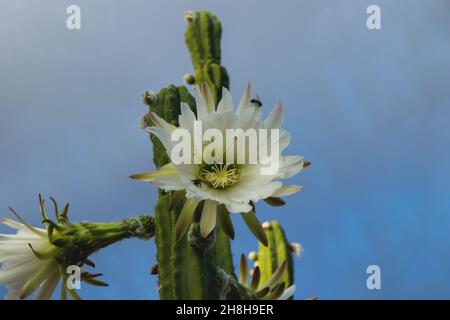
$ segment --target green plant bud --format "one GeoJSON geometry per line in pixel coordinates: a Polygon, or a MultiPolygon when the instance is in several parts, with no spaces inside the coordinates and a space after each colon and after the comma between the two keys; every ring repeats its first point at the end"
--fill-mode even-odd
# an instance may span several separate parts
{"type": "Polygon", "coordinates": [[[188,85],[192,85],[195,84],[195,77],[191,74],[185,74],[183,77],[183,79],[184,83],[188,85]]]}
{"type": "Polygon", "coordinates": [[[157,97],[153,92],[149,91],[145,91],[141,94],[142,102],[148,106],[150,106],[156,103],[157,97]]]}

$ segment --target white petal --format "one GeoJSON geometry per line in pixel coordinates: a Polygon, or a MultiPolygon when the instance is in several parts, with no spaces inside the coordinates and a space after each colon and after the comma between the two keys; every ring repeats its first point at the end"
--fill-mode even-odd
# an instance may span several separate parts
{"type": "Polygon", "coordinates": [[[283,104],[279,101],[277,104],[266,119],[265,118],[264,124],[266,128],[272,129],[280,128],[283,120],[283,104]]]}
{"type": "Polygon", "coordinates": [[[225,205],[228,211],[232,213],[246,213],[252,210],[253,209],[251,205],[247,203],[227,202],[229,203],[225,203],[225,205]]]}
{"type": "Polygon", "coordinates": [[[152,126],[154,127],[149,127],[145,129],[146,131],[155,135],[160,141],[163,145],[166,150],[167,153],[170,154],[174,146],[174,142],[172,142],[171,137],[171,133],[169,133],[163,129],[159,127],[156,127],[152,126]]]}
{"type": "Polygon", "coordinates": [[[178,177],[167,177],[159,178],[153,181],[152,184],[156,186],[157,188],[169,191],[182,190],[186,189],[187,186],[185,182],[177,176],[178,177]]]}
{"type": "Polygon", "coordinates": [[[229,92],[224,86],[222,89],[222,97],[218,105],[217,110],[218,113],[223,113],[233,111],[233,104],[232,97],[229,92]]]}
{"type": "Polygon", "coordinates": [[[202,215],[200,220],[200,224],[201,236],[205,238],[209,235],[216,225],[217,208],[217,204],[215,201],[207,200],[206,200],[203,207],[202,215]]]}
{"type": "Polygon", "coordinates": [[[207,116],[209,112],[207,111],[209,110],[206,98],[205,97],[198,86],[197,86],[195,87],[194,88],[194,96],[196,103],[197,115],[197,119],[199,120],[203,120],[207,116]]]}
{"type": "Polygon", "coordinates": [[[0,234],[0,244],[4,242],[10,243],[15,241],[19,241],[21,242],[26,241],[30,241],[40,239],[40,237],[33,233],[29,232],[25,233],[18,234],[20,233],[14,234],[0,234]]]}
{"type": "MultiPolygon", "coordinates": [[[[4,224],[14,229],[25,232],[32,233],[32,231],[25,225],[16,221],[10,219],[4,218],[2,218],[1,221],[4,224]]],[[[33,226],[34,233],[45,237],[47,233],[46,230],[40,228],[34,227],[33,226]]]]}
{"type": "Polygon", "coordinates": [[[245,108],[239,116],[239,127],[245,130],[251,128],[258,128],[261,118],[261,109],[256,106],[252,104],[251,104],[246,108],[245,108]]]}
{"type": "Polygon", "coordinates": [[[181,128],[184,128],[190,131],[192,131],[194,127],[194,123],[196,120],[196,116],[187,103],[181,103],[181,113],[178,118],[178,121],[181,128]]]}
{"type": "Polygon", "coordinates": [[[43,263],[43,262],[34,257],[34,259],[28,260],[24,260],[23,263],[16,262],[13,266],[9,266],[7,262],[3,264],[0,273],[0,283],[4,284],[9,286],[15,283],[28,280],[28,277],[36,271],[43,263]]]}
{"type": "Polygon", "coordinates": [[[275,191],[272,195],[274,197],[282,197],[291,195],[300,191],[303,189],[301,186],[293,185],[283,185],[282,187],[275,191]]]}
{"type": "Polygon", "coordinates": [[[281,129],[280,128],[279,146],[279,151],[280,153],[290,144],[291,138],[290,134],[285,130],[281,129]]]}
{"type": "Polygon", "coordinates": [[[286,156],[288,157],[283,157],[283,165],[281,169],[280,167],[278,178],[285,179],[283,178],[288,178],[293,176],[300,172],[303,169],[304,165],[304,158],[301,156],[286,156]]]}
{"type": "Polygon", "coordinates": [[[198,167],[197,165],[189,164],[182,164],[178,165],[174,165],[174,167],[179,176],[183,177],[187,179],[191,180],[195,179],[198,169],[198,167]]]}
{"type": "Polygon", "coordinates": [[[163,118],[159,117],[156,113],[152,112],[149,113],[150,117],[155,126],[160,128],[170,135],[176,128],[175,126],[167,122],[163,118]]]}
{"type": "Polygon", "coordinates": [[[274,192],[281,187],[282,183],[278,181],[274,181],[266,184],[256,185],[255,185],[250,188],[248,188],[246,193],[245,195],[246,199],[250,200],[251,201],[256,202],[262,199],[265,199],[273,195],[274,192]]]}
{"type": "Polygon", "coordinates": [[[49,271],[49,274],[47,278],[40,288],[34,299],[37,300],[46,300],[50,299],[58,283],[61,276],[61,275],[56,264],[55,265],[53,269],[49,271]]]}
{"type": "Polygon", "coordinates": [[[250,100],[251,100],[252,95],[252,91],[251,84],[249,83],[247,83],[244,94],[241,99],[236,111],[236,114],[239,115],[247,108],[251,106],[250,100]]]}

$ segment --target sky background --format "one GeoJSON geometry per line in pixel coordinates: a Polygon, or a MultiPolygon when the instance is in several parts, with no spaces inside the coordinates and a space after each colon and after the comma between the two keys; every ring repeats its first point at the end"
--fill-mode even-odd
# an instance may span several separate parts
{"type": "MultiPolygon", "coordinates": [[[[10,217],[6,207],[11,206],[30,222],[39,224],[37,194],[52,195],[61,203],[70,201],[72,221],[108,221],[152,212],[157,192],[151,185],[130,180],[128,174],[151,170],[151,147],[146,133],[139,128],[138,119],[146,110],[140,100],[140,92],[147,89],[157,91],[170,83],[181,84],[183,74],[193,71],[184,41],[184,11],[203,9],[215,12],[223,24],[223,60],[231,79],[231,91],[237,103],[248,80],[262,99],[266,114],[279,98],[285,105],[285,127],[293,137],[285,154],[300,154],[313,163],[313,167],[288,181],[306,187],[302,193],[289,197],[284,208],[273,208],[261,203],[257,208],[261,220],[276,219],[282,223],[290,240],[301,242],[305,253],[295,260],[296,298],[315,296],[325,299],[369,299],[450,298],[450,129],[450,22],[448,15],[450,4],[447,0],[358,0],[226,1],[120,1],[106,0],[48,1],[0,0],[0,216],[10,217]],[[366,9],[371,3],[381,6],[382,30],[371,31],[366,28],[366,9]],[[81,6],[82,30],[66,29],[66,9],[71,3],[81,6]],[[381,290],[368,290],[366,286],[366,267],[372,264],[381,266],[381,290]]],[[[127,240],[103,250],[92,257],[110,288],[83,286],[79,294],[86,299],[158,299],[156,277],[149,275],[150,266],[156,262],[154,241],[127,240]]],[[[238,234],[232,244],[235,258],[257,248],[257,243],[238,216],[232,216],[238,234]]],[[[0,298],[7,292],[0,286],[0,298]]],[[[0,232],[10,231],[1,225],[0,232]]]]}

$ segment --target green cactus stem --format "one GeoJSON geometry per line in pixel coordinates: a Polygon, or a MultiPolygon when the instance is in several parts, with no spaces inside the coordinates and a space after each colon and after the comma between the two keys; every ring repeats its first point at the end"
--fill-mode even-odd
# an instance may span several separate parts
{"type": "MultiPolygon", "coordinates": [[[[142,94],[142,98],[145,104],[149,105],[149,111],[153,112],[173,125],[178,126],[178,117],[180,113],[180,106],[181,102],[185,102],[190,106],[194,113],[196,111],[194,99],[185,86],[176,86],[172,84],[165,88],[164,88],[157,94],[152,93],[147,91],[142,94]]],[[[157,169],[171,161],[166,152],[164,147],[157,137],[153,135],[149,135],[153,146],[153,159],[157,169]]],[[[144,127],[147,127],[152,125],[150,118],[147,114],[143,116],[142,122],[144,127]]]]}
{"type": "MultiPolygon", "coordinates": [[[[191,230],[196,224],[191,225],[191,229],[188,235],[177,241],[175,237],[175,225],[184,203],[185,197],[183,193],[177,192],[170,194],[160,190],[160,197],[155,209],[155,218],[156,232],[155,239],[157,247],[158,275],[158,280],[161,299],[217,299],[220,295],[215,268],[220,267],[229,273],[233,273],[233,268],[230,245],[228,239],[222,231],[216,230],[213,240],[209,239],[198,238],[196,242],[192,239],[196,233],[191,230]],[[206,245],[209,240],[211,244],[206,245]]],[[[150,106],[150,111],[154,112],[173,125],[177,126],[181,102],[186,102],[195,113],[195,101],[184,86],[178,87],[171,85],[161,90],[157,95],[148,92],[143,94],[143,100],[150,106]]],[[[153,146],[153,157],[155,164],[158,168],[168,163],[170,160],[163,146],[155,136],[150,135],[153,146]]],[[[143,119],[145,126],[152,125],[149,116],[145,115],[143,119]]],[[[191,222],[196,222],[195,217],[191,222]]]]}
{"type": "Polygon", "coordinates": [[[211,91],[216,102],[220,100],[222,87],[229,89],[229,79],[227,71],[221,64],[221,40],[222,30],[221,25],[216,16],[208,12],[202,11],[194,13],[189,11],[185,16],[188,24],[185,33],[185,38],[187,46],[191,55],[191,59],[194,67],[194,75],[187,75],[184,77],[186,84],[198,84],[207,83],[211,91]]]}
{"type": "MultiPolygon", "coordinates": [[[[160,190],[160,197],[156,206],[155,214],[157,254],[157,271],[161,299],[217,299],[221,295],[218,281],[217,270],[220,269],[229,274],[233,273],[233,265],[229,240],[223,231],[219,227],[206,239],[196,237],[196,231],[198,219],[194,217],[188,235],[176,242],[174,230],[176,222],[186,197],[177,193],[169,194],[160,190]]],[[[214,15],[206,12],[200,12],[187,15],[188,25],[186,32],[186,42],[191,55],[195,71],[194,76],[185,76],[185,81],[194,84],[206,83],[212,91],[216,105],[220,98],[222,87],[230,87],[226,69],[220,65],[220,49],[221,27],[220,23],[214,15]]],[[[155,113],[173,125],[177,126],[180,112],[180,103],[185,102],[196,112],[194,99],[185,87],[171,85],[156,94],[145,92],[142,97],[144,102],[150,107],[150,111],[155,113]]],[[[154,136],[150,134],[153,147],[153,158],[157,168],[169,162],[169,157],[160,141],[154,136]]],[[[142,119],[142,127],[151,125],[150,117],[146,114],[142,119]]]]}
{"type": "Polygon", "coordinates": [[[286,287],[288,287],[294,283],[293,260],[293,251],[291,243],[288,242],[283,229],[279,223],[274,220],[274,221],[262,223],[268,239],[268,247],[264,246],[260,242],[259,247],[259,252],[256,254],[252,254],[250,258],[257,261],[256,265],[260,268],[260,283],[266,283],[275,271],[279,268],[281,264],[286,263],[286,271],[283,275],[281,281],[285,283],[286,287]]]}
{"type": "MultiPolygon", "coordinates": [[[[48,261],[45,265],[54,264],[59,271],[58,277],[51,277],[54,281],[52,286],[45,293],[39,292],[36,297],[40,299],[49,299],[62,275],[63,281],[61,288],[61,299],[66,299],[68,293],[75,299],[80,299],[77,293],[65,285],[68,276],[66,271],[69,266],[76,265],[80,267],[87,266],[95,268],[95,264],[88,258],[95,252],[112,244],[128,238],[136,238],[147,240],[154,236],[155,232],[154,218],[146,215],[141,215],[135,218],[129,218],[114,222],[92,222],[70,223],[68,216],[68,203],[60,211],[55,200],[50,197],[53,204],[55,220],[48,217],[44,204],[44,200],[39,194],[39,204],[42,221],[45,227],[45,231],[34,227],[27,223],[17,212],[10,208],[10,210],[23,225],[31,232],[37,235],[41,242],[36,247],[28,242],[29,248],[37,259],[48,261]],[[42,243],[47,244],[42,247],[42,243]]],[[[38,272],[21,290],[19,298],[24,299],[37,290],[40,284],[39,280],[47,275],[38,272]]],[[[102,273],[94,274],[81,268],[81,280],[86,283],[97,286],[108,286],[105,282],[97,279],[102,273]]],[[[56,272],[45,267],[42,272],[56,272]]],[[[12,224],[11,221],[4,224],[12,224]]]]}
{"type": "MultiPolygon", "coordinates": [[[[195,71],[194,76],[185,76],[185,80],[189,83],[200,85],[206,83],[212,93],[216,106],[220,100],[223,86],[229,89],[229,79],[227,71],[221,64],[221,42],[222,30],[221,23],[215,15],[209,12],[202,11],[198,12],[188,12],[185,16],[188,23],[185,33],[185,41],[191,56],[192,63],[195,71]]],[[[216,265],[231,274],[233,271],[233,266],[230,243],[228,238],[224,232],[220,227],[216,227],[216,244],[213,249],[215,252],[216,265]]],[[[219,214],[219,221],[222,226],[228,226],[231,228],[224,231],[233,239],[234,237],[234,231],[227,215],[219,214]]]]}

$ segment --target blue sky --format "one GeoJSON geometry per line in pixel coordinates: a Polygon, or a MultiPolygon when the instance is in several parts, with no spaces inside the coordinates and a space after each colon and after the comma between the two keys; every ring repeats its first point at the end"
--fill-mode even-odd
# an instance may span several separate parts
{"type": "MultiPolygon", "coordinates": [[[[297,299],[315,296],[325,299],[343,299],[450,298],[450,214],[450,131],[447,126],[450,115],[450,39],[447,1],[383,0],[234,1],[142,1],[31,1],[16,0],[0,2],[0,216],[8,216],[7,206],[12,206],[32,223],[39,224],[37,193],[54,196],[61,202],[71,202],[71,220],[108,221],[152,212],[157,190],[153,186],[129,180],[128,174],[148,170],[151,166],[151,148],[146,134],[139,128],[138,119],[145,110],[140,101],[139,92],[148,89],[156,91],[170,83],[180,84],[184,73],[193,72],[183,37],[185,25],[182,16],[186,10],[207,9],[217,14],[223,25],[223,62],[231,76],[231,92],[238,100],[247,81],[251,82],[264,103],[265,112],[280,99],[286,106],[285,128],[292,134],[292,142],[285,153],[304,155],[314,166],[289,181],[306,187],[303,192],[289,198],[286,207],[275,209],[262,204],[257,209],[262,220],[277,219],[284,225],[289,239],[303,244],[305,253],[296,262],[297,299]],[[82,30],[72,32],[65,27],[66,7],[78,3],[82,12],[82,30]],[[370,31],[366,28],[366,7],[377,3],[382,9],[382,30],[370,31]],[[372,264],[380,265],[382,274],[382,290],[368,290],[366,286],[366,267],[372,264]]],[[[158,297],[155,277],[149,275],[150,266],[156,261],[153,241],[128,240],[96,253],[93,258],[110,287],[106,289],[84,286],[80,293],[85,298],[112,299],[154,299],[158,297]]],[[[235,258],[257,248],[257,243],[238,217],[233,217],[237,233],[233,246],[235,258]]],[[[0,286],[0,298],[7,290],[0,286]]]]}

